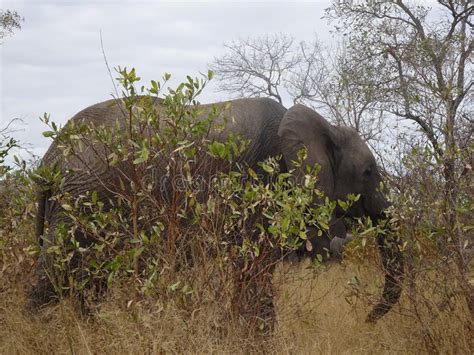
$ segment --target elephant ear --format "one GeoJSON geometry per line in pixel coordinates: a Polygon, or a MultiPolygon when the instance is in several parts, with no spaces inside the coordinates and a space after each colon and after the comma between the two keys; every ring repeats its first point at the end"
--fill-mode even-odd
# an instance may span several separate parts
{"type": "Polygon", "coordinates": [[[305,163],[310,165],[319,164],[321,167],[318,177],[318,186],[330,199],[334,198],[334,193],[337,175],[337,171],[342,157],[337,128],[331,125],[320,115],[316,112],[302,105],[298,104],[289,109],[283,118],[280,125],[278,133],[281,140],[281,147],[284,159],[288,169],[294,168],[294,163],[297,159],[297,152],[304,147],[307,149],[307,157],[305,163]]]}

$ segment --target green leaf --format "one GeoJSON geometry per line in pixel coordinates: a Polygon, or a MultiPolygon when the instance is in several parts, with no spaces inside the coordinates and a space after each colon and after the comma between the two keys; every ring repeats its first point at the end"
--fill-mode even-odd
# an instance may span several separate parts
{"type": "Polygon", "coordinates": [[[147,161],[149,157],[149,151],[147,147],[143,147],[138,158],[137,158],[132,162],[135,164],[139,164],[147,161]]]}
{"type": "Polygon", "coordinates": [[[93,191],[91,195],[91,200],[93,204],[96,204],[97,202],[97,192],[95,191],[93,191]]]}
{"type": "Polygon", "coordinates": [[[320,263],[322,263],[323,262],[323,258],[321,254],[317,254],[316,257],[317,261],[320,263]]]}
{"type": "Polygon", "coordinates": [[[43,131],[43,136],[47,138],[52,137],[54,137],[56,133],[53,131],[45,131],[44,133],[43,131]]]}
{"type": "Polygon", "coordinates": [[[301,162],[307,159],[307,150],[306,148],[302,148],[298,150],[297,155],[298,161],[301,162]]]}
{"type": "Polygon", "coordinates": [[[263,161],[261,165],[264,171],[271,174],[272,173],[274,173],[274,169],[273,166],[269,165],[264,162],[263,161]]]}
{"type": "Polygon", "coordinates": [[[212,156],[221,158],[222,159],[226,157],[226,152],[227,154],[226,146],[222,143],[218,142],[214,142],[208,145],[208,149],[212,156]]]}
{"type": "Polygon", "coordinates": [[[325,230],[328,230],[329,228],[328,223],[327,225],[326,221],[320,220],[318,221],[320,226],[325,230]]]}
{"type": "Polygon", "coordinates": [[[160,83],[154,80],[151,80],[151,84],[152,88],[150,89],[150,93],[154,94],[158,94],[158,93],[160,89],[160,83]]]}
{"type": "Polygon", "coordinates": [[[258,177],[258,176],[254,170],[250,168],[248,168],[248,173],[252,178],[257,179],[258,177]]]}
{"type": "Polygon", "coordinates": [[[71,211],[73,210],[72,206],[71,206],[68,204],[65,203],[61,205],[62,208],[67,211],[71,211]]]}
{"type": "Polygon", "coordinates": [[[344,201],[340,200],[337,201],[339,206],[345,211],[347,211],[348,207],[348,203],[344,201]]]}
{"type": "Polygon", "coordinates": [[[274,225],[270,225],[268,228],[268,232],[273,235],[277,235],[278,234],[278,230],[274,225]]]}

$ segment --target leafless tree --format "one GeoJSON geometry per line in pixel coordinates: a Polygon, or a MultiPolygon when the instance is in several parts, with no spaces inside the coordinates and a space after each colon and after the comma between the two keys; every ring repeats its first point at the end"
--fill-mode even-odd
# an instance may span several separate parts
{"type": "Polygon", "coordinates": [[[327,107],[332,118],[337,124],[342,125],[350,126],[356,129],[363,139],[370,143],[374,143],[381,139],[381,134],[385,126],[385,115],[378,105],[381,93],[376,87],[372,86],[366,78],[375,75],[376,68],[367,67],[362,65],[355,60],[353,51],[343,42],[336,53],[325,57],[330,61],[331,75],[329,80],[320,80],[318,96],[312,100],[318,100],[327,107]]]}
{"type": "Polygon", "coordinates": [[[312,101],[316,103],[318,97],[320,97],[322,84],[330,81],[330,76],[331,72],[330,63],[325,60],[328,53],[316,36],[313,41],[309,43],[301,41],[296,49],[298,56],[298,60],[296,64],[291,70],[285,83],[286,88],[294,103],[312,101]]]}
{"type": "Polygon", "coordinates": [[[254,38],[240,39],[224,45],[226,52],[221,56],[215,58],[210,68],[217,74],[220,90],[242,96],[269,96],[283,104],[282,91],[291,97],[294,103],[301,102],[318,96],[320,80],[327,78],[328,74],[324,59],[324,48],[316,37],[311,43],[303,42],[295,43],[295,39],[282,33],[278,33],[254,38]]]}
{"type": "Polygon", "coordinates": [[[16,11],[8,10],[0,10],[0,40],[7,36],[12,34],[15,29],[21,29],[21,23],[23,19],[16,11]]]}
{"type": "Polygon", "coordinates": [[[380,138],[384,116],[381,110],[374,107],[379,95],[376,88],[362,86],[363,78],[372,74],[352,61],[352,56],[343,43],[338,53],[333,53],[323,46],[316,36],[312,41],[295,43],[293,38],[280,33],[266,36],[235,41],[225,45],[226,53],[215,59],[211,67],[216,73],[220,90],[244,96],[269,96],[283,103],[283,93],[295,103],[304,103],[327,114],[335,123],[354,127],[367,142],[373,142],[380,138]]]}
{"type": "Polygon", "coordinates": [[[240,94],[242,96],[270,96],[282,104],[281,88],[285,86],[289,72],[297,66],[299,62],[299,58],[293,49],[294,39],[286,35],[280,33],[275,35],[267,35],[262,37],[242,39],[224,45],[227,51],[224,55],[215,58],[211,68],[216,74],[220,83],[220,89],[223,91],[240,94]]]}

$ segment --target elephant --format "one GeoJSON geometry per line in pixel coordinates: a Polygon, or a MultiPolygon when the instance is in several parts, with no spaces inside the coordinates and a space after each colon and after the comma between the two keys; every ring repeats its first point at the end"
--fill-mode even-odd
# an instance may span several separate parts
{"type": "MultiPolygon", "coordinates": [[[[311,109],[299,104],[287,109],[272,99],[266,98],[245,98],[215,104],[203,105],[200,118],[205,118],[214,107],[218,107],[221,112],[221,116],[231,117],[223,130],[212,134],[215,140],[223,139],[231,133],[237,133],[249,140],[249,144],[239,160],[255,170],[260,169],[259,162],[273,156],[284,156],[280,161],[282,172],[292,171],[298,150],[304,146],[307,150],[306,164],[320,164],[318,186],[331,200],[344,199],[348,193],[360,194],[360,199],[346,211],[336,208],[328,233],[318,237],[314,226],[310,231],[308,240],[311,245],[310,250],[302,250],[298,252],[313,257],[320,255],[340,254],[342,246],[346,240],[347,229],[343,221],[345,217],[353,218],[370,216],[375,223],[381,220],[388,205],[387,201],[378,189],[381,179],[374,156],[355,130],[351,128],[333,126],[320,115],[311,109]]],[[[36,235],[42,241],[40,259],[37,269],[38,281],[29,294],[30,304],[37,308],[47,303],[55,297],[54,289],[45,272],[48,257],[46,251],[47,246],[54,241],[55,226],[62,221],[61,206],[50,198],[52,192],[43,186],[38,195],[38,209],[36,225],[36,235]],[[46,221],[50,227],[44,236],[46,221]]],[[[58,147],[58,142],[54,141],[42,159],[41,165],[59,165],[66,173],[67,169],[79,170],[85,163],[94,170],[94,174],[65,174],[61,190],[75,196],[85,192],[103,189],[97,176],[109,178],[110,169],[105,168],[104,163],[90,156],[87,149],[81,154],[82,162],[66,162],[62,157],[58,147]]],[[[386,272],[385,285],[382,299],[369,316],[369,320],[375,321],[387,313],[400,296],[399,278],[402,272],[401,256],[397,247],[389,246],[382,235],[377,238],[386,272]]],[[[75,115],[70,121],[76,123],[84,122],[107,126],[113,129],[118,117],[123,117],[123,103],[119,100],[109,100],[89,107],[75,115]]],[[[157,98],[154,103],[156,110],[160,110],[161,101],[157,98]]],[[[82,235],[78,240],[82,243],[87,243],[87,236],[82,235]]]]}
{"type": "MultiPolygon", "coordinates": [[[[278,134],[281,140],[281,149],[287,168],[291,169],[298,151],[301,147],[306,147],[307,151],[306,163],[310,165],[319,164],[321,168],[318,176],[319,180],[319,187],[330,200],[342,200],[349,194],[356,194],[360,197],[347,211],[343,211],[338,204],[335,210],[329,232],[321,237],[314,237],[314,232],[308,234],[313,236],[310,240],[312,246],[310,252],[313,257],[328,250],[332,251],[335,255],[340,255],[341,247],[352,238],[348,233],[343,217],[355,218],[369,216],[374,224],[384,221],[386,209],[391,205],[379,189],[382,179],[373,154],[354,128],[343,126],[335,126],[326,121],[322,116],[310,108],[297,104],[288,110],[285,114],[279,128],[278,134]]],[[[377,236],[377,243],[380,251],[382,262],[386,272],[382,301],[377,304],[367,317],[367,322],[375,322],[388,312],[398,300],[401,294],[400,280],[403,275],[403,257],[399,247],[397,238],[385,221],[386,233],[377,236]]]]}
{"type": "MultiPolygon", "coordinates": [[[[318,186],[330,200],[344,200],[348,194],[360,194],[360,199],[354,203],[348,211],[343,211],[338,204],[335,211],[329,234],[322,238],[314,239],[312,254],[324,254],[326,250],[330,250],[331,238],[332,235],[346,240],[347,229],[342,217],[353,218],[367,216],[371,217],[373,221],[377,221],[388,206],[387,200],[378,188],[382,180],[374,157],[367,145],[353,128],[344,126],[333,126],[316,112],[302,105],[296,105],[287,111],[281,122],[278,133],[281,140],[282,154],[289,169],[293,168],[293,161],[297,160],[296,156],[299,149],[306,146],[307,152],[306,163],[310,165],[319,164],[321,169],[318,176],[318,186]]],[[[332,245],[341,244],[339,240],[332,245]]]]}

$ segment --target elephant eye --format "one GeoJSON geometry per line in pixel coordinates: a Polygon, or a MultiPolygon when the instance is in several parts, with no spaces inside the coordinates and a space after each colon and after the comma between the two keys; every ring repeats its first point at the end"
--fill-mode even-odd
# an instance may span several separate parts
{"type": "Polygon", "coordinates": [[[365,169],[363,173],[364,176],[366,177],[370,177],[370,176],[372,173],[372,168],[370,167],[366,169],[365,169]]]}

